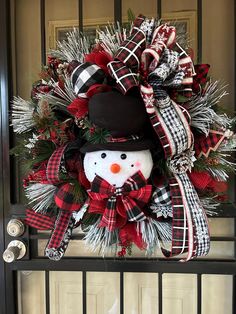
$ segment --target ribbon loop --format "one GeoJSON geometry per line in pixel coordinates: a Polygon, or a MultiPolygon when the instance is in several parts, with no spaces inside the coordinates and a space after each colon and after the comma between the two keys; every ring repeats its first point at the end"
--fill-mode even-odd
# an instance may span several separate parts
{"type": "Polygon", "coordinates": [[[134,27],[132,31],[131,36],[124,41],[122,43],[114,57],[115,60],[120,60],[123,64],[132,69],[136,72],[138,70],[140,62],[140,58],[143,50],[144,50],[146,41],[145,35],[144,33],[140,28],[134,27]]]}
{"type": "Polygon", "coordinates": [[[110,75],[116,80],[117,88],[124,94],[126,94],[131,88],[139,86],[138,77],[138,75],[132,71],[132,70],[127,67],[120,61],[112,61],[107,65],[110,75]]]}
{"type": "Polygon", "coordinates": [[[49,160],[47,166],[46,173],[48,182],[53,185],[61,183],[61,181],[59,177],[60,167],[61,163],[66,147],[67,146],[61,146],[54,151],[49,160]]]}

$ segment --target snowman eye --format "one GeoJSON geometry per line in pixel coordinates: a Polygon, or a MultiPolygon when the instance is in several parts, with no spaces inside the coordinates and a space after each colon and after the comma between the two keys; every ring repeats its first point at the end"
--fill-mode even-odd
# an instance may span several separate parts
{"type": "Polygon", "coordinates": [[[106,157],[106,153],[102,153],[101,155],[101,159],[102,157],[103,159],[106,157]]]}
{"type": "Polygon", "coordinates": [[[123,160],[127,158],[127,155],[125,154],[121,154],[120,158],[123,160]]]}
{"type": "Polygon", "coordinates": [[[132,164],[131,167],[134,167],[134,164],[132,164]]]}

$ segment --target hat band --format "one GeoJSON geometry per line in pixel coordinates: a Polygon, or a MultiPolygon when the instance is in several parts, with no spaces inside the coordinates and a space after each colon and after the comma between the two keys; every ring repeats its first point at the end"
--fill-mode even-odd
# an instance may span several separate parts
{"type": "Polygon", "coordinates": [[[128,137],[122,137],[116,138],[112,137],[108,138],[107,142],[110,143],[119,143],[124,142],[135,141],[140,139],[143,137],[136,135],[131,135],[128,137]]]}

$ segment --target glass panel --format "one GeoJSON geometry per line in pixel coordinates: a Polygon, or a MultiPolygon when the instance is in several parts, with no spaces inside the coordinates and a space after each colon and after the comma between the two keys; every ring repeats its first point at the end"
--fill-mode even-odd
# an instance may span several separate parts
{"type": "Polygon", "coordinates": [[[218,314],[232,314],[232,300],[233,296],[232,287],[232,280],[233,280],[232,276],[226,275],[203,275],[202,278],[202,314],[207,314],[211,313],[218,314]]]}
{"type": "Polygon", "coordinates": [[[209,222],[211,234],[211,236],[234,236],[234,219],[232,218],[209,218],[209,222]]]}
{"type": "Polygon", "coordinates": [[[142,14],[148,17],[156,17],[157,15],[157,1],[155,0],[150,0],[145,2],[141,0],[127,0],[122,2],[122,13],[124,20],[127,19],[127,13],[128,9],[131,9],[134,14],[137,15],[141,13],[142,14]]]}
{"type": "Polygon", "coordinates": [[[112,22],[114,19],[113,15],[114,9],[114,2],[109,0],[95,0],[97,1],[91,0],[85,0],[87,1],[83,1],[83,10],[84,24],[91,22],[94,22],[95,26],[99,24],[101,20],[106,23],[109,21],[112,22]]]}
{"type": "MultiPolygon", "coordinates": [[[[234,68],[232,65],[232,60],[235,60],[235,52],[234,47],[232,44],[231,36],[225,34],[232,34],[232,30],[234,29],[234,2],[230,1],[226,1],[216,0],[213,7],[209,1],[202,1],[203,6],[202,35],[202,45],[203,49],[202,54],[202,62],[212,65],[210,71],[212,76],[215,80],[219,80],[223,83],[227,84],[227,90],[230,94],[223,98],[222,102],[228,110],[234,110],[235,102],[234,97],[234,68]],[[215,22],[214,16],[220,17],[220,23],[215,22]],[[209,12],[211,12],[211,18],[209,18],[209,12]],[[216,50],[216,42],[218,47],[216,50]]],[[[229,196],[230,200],[235,201],[235,179],[233,174],[228,182],[230,182],[229,196]]]]}
{"type": "Polygon", "coordinates": [[[158,274],[154,273],[124,273],[124,314],[133,314],[137,313],[142,314],[154,314],[158,313],[158,274]]]}
{"type": "Polygon", "coordinates": [[[120,314],[120,286],[119,273],[97,272],[88,272],[87,275],[87,314],[98,314],[103,313],[120,314]]]}
{"type": "Polygon", "coordinates": [[[204,260],[204,258],[221,259],[230,259],[234,258],[234,242],[218,241],[211,241],[211,244],[210,251],[206,257],[202,257],[204,260]]]}
{"type": "MultiPolygon", "coordinates": [[[[14,91],[13,91],[14,95],[18,95],[24,99],[28,100],[30,98],[30,94],[32,83],[38,79],[38,74],[41,70],[41,57],[40,34],[40,18],[39,1],[24,0],[14,1],[14,6],[12,11],[14,15],[12,17],[12,37],[14,42],[12,45],[12,71],[14,91]]],[[[16,166],[19,170],[17,179],[19,188],[15,192],[19,197],[19,202],[24,204],[25,200],[22,185],[22,178],[25,174],[22,165],[21,167],[22,160],[18,160],[16,166]]],[[[17,137],[15,141],[17,144],[17,137]]],[[[10,4],[13,4],[12,0],[10,4]]]]}
{"type": "Polygon", "coordinates": [[[193,274],[163,274],[163,314],[172,314],[174,309],[174,314],[197,314],[197,276],[193,274]]]}
{"type": "Polygon", "coordinates": [[[16,69],[17,91],[18,95],[25,99],[30,99],[30,94],[31,88],[34,81],[38,80],[38,74],[41,70],[41,55],[40,32],[40,18],[39,1],[34,1],[28,0],[20,1],[15,1],[16,9],[16,23],[15,27],[16,45],[16,69]]]}
{"type": "Polygon", "coordinates": [[[78,2],[80,1],[74,0],[67,1],[59,0],[45,0],[45,15],[46,37],[46,51],[52,48],[55,48],[57,39],[62,39],[63,34],[64,34],[68,31],[68,27],[71,28],[74,26],[78,25],[78,2]]]}
{"type": "Polygon", "coordinates": [[[183,0],[179,1],[165,0],[166,1],[162,1],[162,12],[165,13],[174,12],[179,11],[179,12],[183,11],[192,10],[197,10],[197,1],[195,0],[183,0]]]}
{"type": "MultiPolygon", "coordinates": [[[[209,254],[205,257],[201,258],[214,259],[220,259],[224,258],[226,259],[230,259],[234,258],[234,242],[230,241],[211,241],[211,248],[209,254]]],[[[209,219],[211,234],[211,236],[234,236],[234,219],[226,218],[211,218],[209,219]]],[[[67,249],[65,256],[77,256],[102,257],[98,252],[94,252],[87,246],[83,240],[71,240],[67,249]]],[[[148,258],[145,253],[145,251],[139,250],[136,246],[132,246],[132,255],[126,258],[134,258],[139,257],[148,258]]],[[[44,256],[44,250],[48,240],[38,240],[38,252],[39,256],[44,256]]],[[[162,258],[163,256],[160,250],[161,249],[157,249],[153,256],[155,257],[162,258]]],[[[79,228],[73,230],[73,235],[80,234],[82,235],[79,228]]],[[[110,257],[114,256],[114,252],[106,255],[106,257],[110,257]]]]}
{"type": "Polygon", "coordinates": [[[46,313],[45,308],[45,273],[42,271],[18,271],[17,275],[18,307],[18,314],[42,314],[46,313]]]}
{"type": "Polygon", "coordinates": [[[82,297],[82,272],[65,272],[50,272],[50,314],[83,314],[82,297]]]}

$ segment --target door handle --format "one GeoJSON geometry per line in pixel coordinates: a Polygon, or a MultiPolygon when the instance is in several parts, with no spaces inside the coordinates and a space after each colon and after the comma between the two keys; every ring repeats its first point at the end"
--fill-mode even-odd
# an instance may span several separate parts
{"type": "Polygon", "coordinates": [[[21,259],[25,256],[26,252],[26,246],[23,242],[18,240],[14,240],[9,243],[7,249],[4,251],[3,256],[3,260],[8,263],[12,263],[13,261],[21,259]]]}
{"type": "Polygon", "coordinates": [[[7,225],[7,231],[8,235],[12,236],[13,237],[18,237],[22,235],[25,231],[25,227],[22,221],[18,219],[14,218],[10,220],[7,225]]]}

